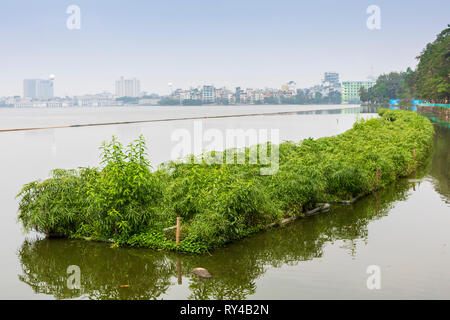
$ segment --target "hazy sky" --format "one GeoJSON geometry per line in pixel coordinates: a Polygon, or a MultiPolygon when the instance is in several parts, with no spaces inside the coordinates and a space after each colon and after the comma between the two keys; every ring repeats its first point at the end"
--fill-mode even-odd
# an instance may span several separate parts
{"type": "Polygon", "coordinates": [[[302,88],[319,83],[324,71],[338,71],[342,80],[365,80],[373,67],[374,74],[403,70],[417,63],[415,58],[421,51],[450,21],[450,0],[407,1],[393,0],[288,1],[242,0],[162,0],[158,1],[118,0],[28,0],[0,0],[0,96],[23,94],[23,78],[45,78],[50,74],[56,74],[55,95],[62,96],[114,90],[114,80],[122,76],[140,78],[142,91],[165,93],[169,92],[168,83],[173,82],[175,88],[212,84],[216,86],[279,87],[286,81],[293,80],[302,88]],[[81,30],[70,30],[66,27],[67,7],[72,4],[81,7],[81,30]],[[368,5],[379,5],[381,12],[381,30],[369,30],[366,25],[368,5]]]}

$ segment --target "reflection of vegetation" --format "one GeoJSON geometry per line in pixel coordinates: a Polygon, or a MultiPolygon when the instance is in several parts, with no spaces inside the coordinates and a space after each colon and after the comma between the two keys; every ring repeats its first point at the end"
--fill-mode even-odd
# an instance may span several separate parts
{"type": "Polygon", "coordinates": [[[185,255],[180,256],[170,253],[155,252],[151,250],[126,248],[111,249],[105,244],[85,241],[45,240],[24,243],[19,253],[23,271],[20,280],[28,284],[38,293],[50,294],[58,298],[72,298],[83,296],[94,299],[151,299],[161,297],[176,281],[178,271],[184,278],[189,277],[190,299],[244,299],[256,291],[255,280],[263,274],[268,266],[294,265],[302,261],[321,257],[323,248],[327,242],[339,240],[352,241],[367,237],[367,225],[373,220],[386,215],[394,201],[405,199],[409,186],[406,180],[401,180],[376,194],[366,197],[352,206],[338,206],[328,213],[301,220],[285,227],[258,234],[225,248],[216,250],[212,256],[185,255]],[[68,290],[66,286],[67,275],[66,270],[69,265],[76,265],[80,266],[82,288],[81,292],[68,290]],[[213,277],[209,279],[201,279],[189,273],[193,268],[203,266],[213,273],[213,277]],[[130,285],[129,289],[119,287],[124,284],[130,285]],[[177,261],[181,268],[177,271],[177,261]]]}
{"type": "Polygon", "coordinates": [[[214,277],[205,281],[201,279],[194,278],[190,285],[191,292],[190,299],[242,299],[255,292],[255,280],[264,273],[268,266],[279,267],[284,264],[295,265],[302,261],[310,260],[321,257],[325,243],[341,240],[353,241],[367,237],[367,226],[369,222],[385,216],[391,208],[394,201],[404,200],[410,186],[406,180],[401,180],[383,191],[363,199],[352,206],[339,206],[328,213],[297,221],[297,222],[280,229],[275,229],[269,232],[261,233],[234,244],[227,249],[216,250],[213,257],[197,256],[187,256],[183,261],[191,259],[214,273],[214,277]]]}
{"type": "Polygon", "coordinates": [[[434,106],[419,106],[418,108],[418,112],[422,115],[428,117],[431,121],[447,128],[450,128],[450,108],[434,106]]]}
{"type": "Polygon", "coordinates": [[[435,155],[432,160],[431,165],[430,174],[434,179],[434,183],[436,191],[440,193],[444,197],[449,204],[450,200],[450,179],[449,175],[450,163],[450,150],[449,146],[450,136],[450,129],[444,126],[435,125],[435,130],[436,134],[434,138],[434,151],[435,155]]]}
{"type": "Polygon", "coordinates": [[[158,259],[147,259],[138,255],[130,255],[130,251],[137,249],[123,250],[114,250],[103,244],[91,242],[56,240],[41,240],[34,242],[25,242],[20,249],[19,254],[23,270],[23,274],[19,276],[20,280],[31,286],[35,292],[50,294],[59,299],[72,298],[83,295],[93,299],[155,299],[170,286],[170,276],[175,272],[174,265],[162,255],[158,255],[158,259]],[[68,290],[66,283],[68,276],[66,270],[69,265],[76,265],[80,267],[81,273],[81,290],[68,290]],[[129,285],[129,288],[121,288],[120,285],[129,285]]]}

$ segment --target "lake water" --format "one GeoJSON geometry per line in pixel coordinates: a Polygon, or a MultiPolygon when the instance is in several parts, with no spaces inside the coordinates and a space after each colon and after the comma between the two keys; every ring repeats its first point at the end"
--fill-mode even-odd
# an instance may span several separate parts
{"type": "Polygon", "coordinates": [[[125,144],[143,134],[148,141],[150,158],[154,166],[169,159],[174,145],[170,135],[177,129],[193,130],[195,123],[200,121],[204,129],[278,129],[281,140],[298,140],[338,134],[349,129],[358,118],[369,118],[377,115],[361,113],[357,106],[234,106],[230,107],[157,107],[62,109],[0,109],[0,130],[7,129],[128,121],[157,120],[180,118],[208,117],[201,120],[186,120],[10,132],[0,132],[0,197],[2,221],[0,229],[1,284],[0,299],[53,299],[67,298],[80,299],[316,299],[351,299],[450,298],[450,198],[449,153],[450,129],[437,125],[433,153],[425,167],[413,176],[365,198],[350,206],[333,205],[330,212],[297,221],[285,227],[257,234],[206,255],[186,255],[128,248],[110,249],[108,244],[65,240],[47,240],[37,234],[24,234],[17,220],[17,202],[15,196],[25,182],[48,177],[51,169],[99,165],[98,148],[102,142],[116,136],[125,144]],[[82,290],[67,289],[67,268],[71,265],[80,266],[82,290]],[[381,272],[381,289],[367,289],[367,267],[377,265],[381,272]],[[209,279],[200,279],[189,272],[196,267],[206,267],[214,276],[209,279]],[[220,118],[210,117],[275,112],[293,112],[289,114],[220,118]]]}

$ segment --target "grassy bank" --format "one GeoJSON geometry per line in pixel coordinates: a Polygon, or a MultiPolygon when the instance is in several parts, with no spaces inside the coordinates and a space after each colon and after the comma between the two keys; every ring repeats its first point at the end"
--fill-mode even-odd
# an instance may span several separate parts
{"type": "MultiPolygon", "coordinates": [[[[220,164],[168,162],[155,171],[151,170],[146,155],[145,143],[142,137],[125,148],[115,139],[102,146],[102,168],[81,168],[74,170],[54,170],[51,178],[43,181],[35,181],[25,185],[19,194],[19,219],[27,230],[33,229],[51,236],[99,240],[112,239],[115,246],[123,245],[189,252],[204,252],[263,229],[269,224],[287,217],[300,216],[320,202],[343,200],[369,193],[411,173],[424,161],[431,147],[434,130],[429,120],[413,112],[381,109],[380,118],[356,122],[353,128],[337,136],[305,140],[300,143],[284,142],[279,145],[279,171],[273,175],[260,175],[261,164],[220,164]],[[182,217],[182,238],[180,244],[176,246],[174,230],[163,230],[176,224],[176,217],[182,217]]],[[[224,157],[223,153],[213,153],[217,157],[224,157]]]]}

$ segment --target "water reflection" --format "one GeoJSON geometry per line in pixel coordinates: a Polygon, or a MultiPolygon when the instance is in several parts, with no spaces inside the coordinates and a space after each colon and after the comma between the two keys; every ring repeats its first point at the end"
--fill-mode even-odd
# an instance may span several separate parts
{"type": "MultiPolygon", "coordinates": [[[[373,111],[369,111],[359,106],[355,106],[357,107],[351,107],[343,108],[339,107],[327,109],[322,109],[305,111],[301,111],[289,112],[289,114],[304,115],[328,115],[345,114],[349,114],[370,113],[377,113],[377,110],[373,111]]],[[[269,116],[272,116],[277,114],[269,114],[269,116]]]]}
{"type": "Polygon", "coordinates": [[[19,252],[23,273],[19,279],[31,286],[36,293],[42,293],[51,295],[58,299],[73,298],[84,296],[93,299],[155,299],[171,285],[170,277],[176,271],[171,259],[166,259],[164,255],[145,255],[137,254],[131,250],[113,250],[102,244],[77,241],[53,240],[40,240],[33,242],[25,241],[19,252]],[[68,275],[66,271],[69,265],[76,265],[80,267],[81,275],[81,290],[70,290],[67,286],[68,275]],[[121,285],[129,285],[129,288],[122,288],[121,285]]]}
{"type": "Polygon", "coordinates": [[[434,146],[434,150],[435,156],[433,156],[430,166],[429,173],[433,179],[433,183],[437,192],[441,194],[446,203],[450,203],[450,179],[449,175],[450,163],[450,149],[449,145],[450,139],[450,128],[446,125],[440,125],[436,124],[435,127],[434,146]]]}
{"type": "Polygon", "coordinates": [[[344,239],[351,246],[352,241],[367,238],[367,226],[370,222],[387,214],[394,201],[404,200],[410,187],[409,181],[403,180],[380,193],[367,197],[352,207],[340,206],[328,213],[301,220],[287,227],[261,233],[214,252],[212,256],[180,255],[165,253],[144,249],[111,249],[106,244],[80,241],[51,240],[25,241],[18,253],[23,271],[18,279],[27,284],[36,292],[51,295],[58,299],[83,297],[93,299],[158,299],[172,287],[184,282],[188,284],[189,299],[244,299],[256,291],[256,279],[266,272],[267,268],[285,265],[293,265],[322,256],[323,247],[326,243],[344,239]],[[68,276],[66,270],[69,265],[78,265],[81,271],[81,290],[68,290],[66,283],[68,276]],[[200,279],[190,273],[192,269],[199,266],[205,267],[215,275],[209,279],[200,279]],[[127,288],[119,287],[127,284],[127,288]]]}
{"type": "MultiPolygon", "coordinates": [[[[358,251],[357,243],[368,242],[368,227],[370,223],[387,215],[395,204],[401,201],[406,211],[410,211],[414,205],[406,201],[419,186],[416,181],[421,181],[424,176],[431,177],[434,188],[448,204],[450,199],[449,182],[449,152],[448,143],[450,136],[450,130],[444,127],[436,126],[433,155],[421,171],[416,172],[412,179],[402,179],[389,187],[365,198],[350,206],[334,206],[330,212],[301,220],[285,227],[258,234],[215,251],[211,255],[178,255],[174,253],[156,252],[151,250],[125,248],[111,249],[107,244],[81,241],[49,240],[25,241],[19,250],[18,255],[22,270],[19,279],[31,287],[37,293],[46,294],[58,299],[75,298],[104,299],[158,299],[172,297],[177,288],[182,288],[182,298],[197,299],[246,299],[257,291],[257,282],[271,269],[298,265],[322,257],[326,246],[337,242],[354,257],[358,251]],[[66,283],[68,275],[66,271],[69,265],[78,265],[81,271],[81,290],[68,290],[66,283]],[[209,279],[200,279],[190,272],[195,267],[206,267],[214,276],[209,279]]],[[[348,272],[345,265],[333,260],[328,260],[327,268],[344,278],[348,272]]],[[[277,290],[278,283],[265,282],[265,291],[277,290]]],[[[430,201],[427,205],[430,209],[441,204],[430,201]]]]}

